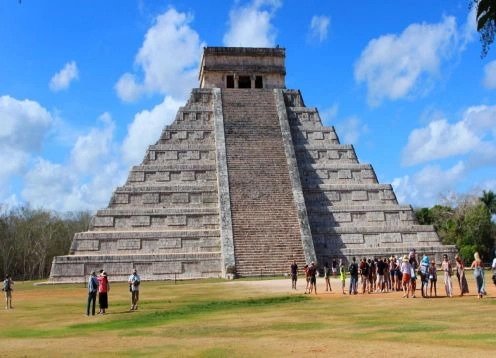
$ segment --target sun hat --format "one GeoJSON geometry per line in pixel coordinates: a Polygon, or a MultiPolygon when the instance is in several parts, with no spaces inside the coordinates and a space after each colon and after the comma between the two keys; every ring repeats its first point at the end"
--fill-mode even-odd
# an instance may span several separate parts
{"type": "Polygon", "coordinates": [[[408,256],[406,255],[404,255],[402,259],[403,262],[408,262],[409,260],[408,261],[408,256]]]}

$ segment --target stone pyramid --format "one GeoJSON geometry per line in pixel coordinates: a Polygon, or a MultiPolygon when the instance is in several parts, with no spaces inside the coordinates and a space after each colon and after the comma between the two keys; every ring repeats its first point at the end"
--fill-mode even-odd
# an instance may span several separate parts
{"type": "Polygon", "coordinates": [[[186,105],[180,108],[173,123],[165,127],[157,143],[149,147],[141,164],[131,169],[126,183],[114,191],[108,207],[97,211],[92,220],[89,231],[75,234],[69,255],[54,258],[49,282],[83,282],[88,272],[104,268],[114,280],[125,280],[135,267],[143,279],[151,280],[270,275],[286,273],[293,258],[302,266],[306,262],[315,261],[321,264],[334,258],[387,256],[405,254],[412,248],[440,259],[441,254],[456,252],[455,246],[443,246],[432,226],[418,225],[411,206],[399,205],[390,184],[379,184],[372,165],[359,163],[353,145],[341,144],[333,127],[323,127],[317,108],[305,106],[300,91],[285,89],[285,48],[240,48],[206,47],[203,53],[199,75],[200,88],[193,89],[186,105]]]}

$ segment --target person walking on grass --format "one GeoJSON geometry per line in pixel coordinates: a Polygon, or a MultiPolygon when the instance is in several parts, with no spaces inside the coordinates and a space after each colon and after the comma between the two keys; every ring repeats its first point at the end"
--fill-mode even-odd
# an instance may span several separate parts
{"type": "Polygon", "coordinates": [[[312,293],[312,289],[314,292],[316,296],[317,294],[317,289],[316,280],[317,272],[317,268],[314,262],[312,261],[310,266],[309,267],[310,284],[309,293],[310,294],[312,293]]]}
{"type": "Polygon", "coordinates": [[[484,294],[483,287],[483,263],[480,257],[478,252],[474,252],[474,260],[471,265],[471,267],[474,271],[473,270],[474,277],[476,281],[478,297],[480,299],[482,298],[484,294]]]}
{"type": "Polygon", "coordinates": [[[460,290],[460,296],[462,296],[466,293],[469,293],[468,283],[467,282],[465,274],[465,266],[463,261],[459,255],[458,254],[455,256],[455,260],[457,273],[456,273],[460,290]]]}
{"type": "Polygon", "coordinates": [[[310,279],[309,268],[308,264],[305,264],[304,269],[306,285],[304,294],[310,293],[310,279]]]}
{"type": "Polygon", "coordinates": [[[298,266],[295,259],[293,262],[290,267],[291,276],[292,284],[292,289],[295,289],[296,291],[296,287],[298,272],[298,266]]]}
{"type": "Polygon", "coordinates": [[[330,278],[332,274],[331,268],[329,266],[327,262],[324,265],[324,275],[326,288],[325,286],[326,293],[328,291],[332,292],[331,284],[330,282],[330,278]]]}
{"type": "Polygon", "coordinates": [[[3,291],[4,291],[5,299],[6,304],[5,309],[12,309],[12,296],[13,286],[14,282],[13,281],[7,273],[3,282],[2,292],[3,291]]]}
{"type": "Polygon", "coordinates": [[[131,296],[131,310],[137,310],[138,308],[139,295],[140,281],[140,277],[138,274],[136,269],[134,269],[132,274],[130,275],[128,279],[128,283],[130,288],[131,296]]]}
{"type": "Polygon", "coordinates": [[[352,294],[356,295],[358,292],[358,271],[359,273],[358,265],[356,262],[356,258],[352,256],[352,262],[349,267],[350,277],[350,281],[349,292],[350,296],[352,294]]]}
{"type": "Polygon", "coordinates": [[[444,254],[443,257],[443,261],[441,265],[441,270],[443,271],[444,277],[444,282],[446,294],[448,297],[452,297],[453,295],[452,278],[451,280],[452,272],[452,265],[448,258],[448,254],[444,254]]]}
{"type": "Polygon", "coordinates": [[[345,291],[346,272],[346,269],[344,263],[342,259],[339,259],[339,266],[340,278],[342,286],[342,294],[346,294],[345,291]]]}
{"type": "Polygon", "coordinates": [[[99,286],[95,271],[92,271],[89,277],[88,282],[88,295],[86,311],[86,316],[90,316],[90,306],[92,307],[91,312],[93,316],[95,315],[96,295],[97,295],[98,287],[99,286]]]}

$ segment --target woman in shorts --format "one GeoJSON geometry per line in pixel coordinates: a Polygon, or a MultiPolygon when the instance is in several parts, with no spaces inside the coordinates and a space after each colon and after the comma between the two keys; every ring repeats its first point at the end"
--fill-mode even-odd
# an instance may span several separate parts
{"type": "Polygon", "coordinates": [[[412,267],[408,259],[408,255],[404,255],[402,261],[401,267],[402,279],[402,285],[403,291],[404,293],[403,298],[407,298],[409,297],[409,293],[411,282],[411,273],[412,267]]]}

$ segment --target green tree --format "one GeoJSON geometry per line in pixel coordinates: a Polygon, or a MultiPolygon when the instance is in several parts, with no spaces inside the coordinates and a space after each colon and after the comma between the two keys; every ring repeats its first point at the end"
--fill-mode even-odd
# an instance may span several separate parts
{"type": "Polygon", "coordinates": [[[490,190],[486,192],[484,189],[482,196],[478,200],[482,201],[487,208],[491,214],[496,214],[496,194],[490,190]]]}
{"type": "Polygon", "coordinates": [[[482,46],[481,57],[485,57],[487,54],[492,43],[493,43],[496,31],[496,0],[473,0],[472,6],[476,5],[476,12],[477,30],[480,35],[480,39],[482,46]]]}

